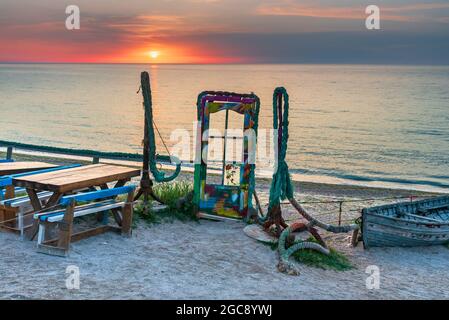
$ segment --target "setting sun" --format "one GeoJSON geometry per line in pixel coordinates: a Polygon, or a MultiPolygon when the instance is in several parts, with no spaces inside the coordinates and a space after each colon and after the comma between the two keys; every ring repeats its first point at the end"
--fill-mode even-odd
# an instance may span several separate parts
{"type": "Polygon", "coordinates": [[[152,59],[157,59],[159,57],[160,53],[159,51],[150,51],[149,54],[152,59]]]}

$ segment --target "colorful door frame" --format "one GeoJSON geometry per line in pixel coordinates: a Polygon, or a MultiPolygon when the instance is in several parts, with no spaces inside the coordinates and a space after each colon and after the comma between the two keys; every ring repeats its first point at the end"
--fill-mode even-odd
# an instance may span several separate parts
{"type": "Polygon", "coordinates": [[[211,216],[235,219],[247,218],[249,208],[252,208],[252,200],[255,184],[255,157],[257,137],[258,117],[260,106],[260,99],[255,94],[240,94],[225,92],[218,92],[209,91],[199,94],[197,108],[198,123],[200,127],[197,133],[197,160],[195,164],[194,189],[194,205],[198,216],[211,216]],[[243,158],[240,164],[240,175],[239,184],[235,186],[224,185],[224,178],[226,167],[226,144],[228,117],[229,110],[244,115],[243,131],[243,158]],[[226,112],[225,131],[223,138],[225,143],[221,184],[207,184],[207,152],[209,136],[210,115],[221,111],[226,112]]]}

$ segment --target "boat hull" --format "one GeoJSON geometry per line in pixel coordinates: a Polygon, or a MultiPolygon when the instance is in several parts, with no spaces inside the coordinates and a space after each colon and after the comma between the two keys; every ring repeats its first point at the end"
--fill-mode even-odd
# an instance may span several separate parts
{"type": "Polygon", "coordinates": [[[449,243],[449,212],[438,208],[438,204],[443,208],[449,204],[449,196],[446,200],[440,197],[437,202],[430,200],[420,201],[412,204],[410,203],[397,204],[364,209],[362,212],[362,237],[365,248],[376,247],[408,247],[419,246],[440,245],[449,243]],[[418,217],[416,213],[419,208],[424,208],[427,206],[437,213],[422,217],[418,217]],[[397,215],[399,211],[411,213],[411,215],[397,215]]]}

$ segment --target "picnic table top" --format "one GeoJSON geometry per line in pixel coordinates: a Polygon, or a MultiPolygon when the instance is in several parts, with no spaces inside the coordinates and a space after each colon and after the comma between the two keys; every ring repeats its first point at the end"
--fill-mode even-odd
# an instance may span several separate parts
{"type": "Polygon", "coordinates": [[[58,167],[58,165],[51,164],[43,162],[31,161],[20,161],[16,162],[12,162],[0,163],[0,176],[15,174],[23,173],[28,172],[35,171],[43,169],[47,169],[51,168],[58,167]]]}
{"type": "Polygon", "coordinates": [[[94,186],[100,186],[113,181],[127,180],[140,175],[140,169],[131,168],[122,166],[106,164],[95,164],[51,172],[22,177],[13,179],[13,184],[16,186],[42,191],[50,191],[59,193],[63,193],[94,186]]]}

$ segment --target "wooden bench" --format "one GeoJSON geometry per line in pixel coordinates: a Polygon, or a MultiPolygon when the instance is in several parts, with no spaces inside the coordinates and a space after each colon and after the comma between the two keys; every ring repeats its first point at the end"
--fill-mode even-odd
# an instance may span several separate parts
{"type": "MultiPolygon", "coordinates": [[[[1,187],[0,188],[0,200],[4,200],[6,197],[6,192],[5,188],[1,187]]],[[[15,161],[11,159],[0,159],[0,163],[10,163],[15,161]]]]}
{"type": "MultiPolygon", "coordinates": [[[[0,201],[0,220],[9,221],[0,226],[4,229],[14,232],[18,232],[21,238],[24,239],[24,230],[32,225],[31,223],[27,224],[25,220],[25,216],[27,212],[33,212],[33,208],[30,200],[28,196],[22,196],[10,200],[0,201]]],[[[50,192],[42,192],[38,193],[38,197],[41,202],[47,201],[51,197],[52,193],[50,192]]]]}
{"type": "MultiPolygon", "coordinates": [[[[15,232],[19,232],[21,237],[23,238],[25,228],[29,227],[29,225],[25,225],[24,216],[27,212],[33,212],[33,208],[31,204],[31,201],[28,195],[24,195],[8,199],[1,197],[1,192],[7,187],[12,186],[14,178],[55,171],[78,167],[82,165],[71,165],[69,166],[64,166],[36,171],[0,177],[0,227],[7,230],[15,232]],[[8,222],[2,224],[3,220],[8,222]]],[[[51,196],[53,192],[40,192],[36,195],[41,202],[47,201],[51,196]]],[[[25,193],[25,189],[16,187],[15,190],[15,194],[25,193]]]]}
{"type": "Polygon", "coordinates": [[[133,212],[133,202],[135,186],[125,186],[109,189],[84,193],[62,197],[59,203],[62,209],[49,212],[35,214],[34,217],[39,222],[38,239],[38,252],[53,255],[65,257],[69,254],[70,243],[110,231],[118,232],[125,236],[131,236],[131,228],[133,212]],[[77,233],[73,233],[73,222],[75,218],[116,209],[121,209],[122,215],[121,224],[117,227],[108,224],[108,214],[103,215],[102,225],[98,227],[77,233]],[[46,240],[46,232],[48,228],[56,225],[58,226],[58,238],[46,240]],[[126,201],[121,201],[117,200],[117,196],[127,194],[126,201]]]}

